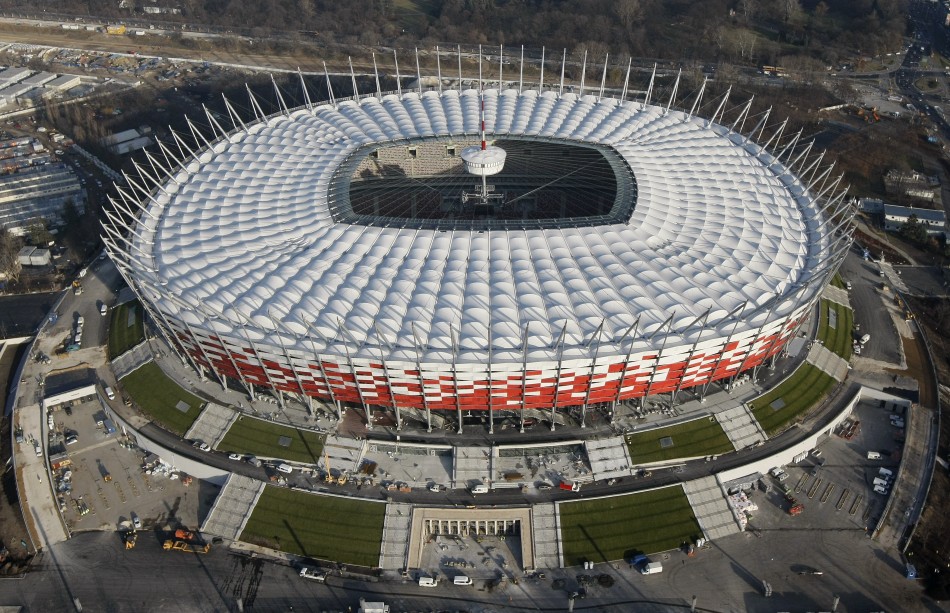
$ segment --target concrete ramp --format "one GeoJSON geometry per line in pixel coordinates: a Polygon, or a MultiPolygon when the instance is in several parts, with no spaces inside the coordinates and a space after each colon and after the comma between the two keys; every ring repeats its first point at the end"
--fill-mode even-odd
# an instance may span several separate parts
{"type": "Polygon", "coordinates": [[[410,527],[412,512],[412,505],[403,503],[391,503],[386,505],[382,538],[382,543],[379,561],[379,568],[386,569],[405,568],[410,538],[410,527]]]}
{"type": "Polygon", "coordinates": [[[805,360],[839,381],[843,381],[847,376],[849,371],[848,366],[848,362],[822,345],[815,343],[811,348],[805,360]]]}
{"type": "Polygon", "coordinates": [[[851,308],[847,290],[830,285],[827,285],[822,293],[822,298],[826,299],[846,307],[851,308]]]}
{"type": "Polygon", "coordinates": [[[153,360],[153,356],[150,348],[148,342],[144,341],[112,360],[112,369],[117,379],[121,379],[138,368],[153,360]]]}
{"type": "Polygon", "coordinates": [[[453,473],[453,479],[454,487],[459,488],[467,487],[476,482],[480,483],[487,482],[491,477],[493,460],[491,447],[462,447],[455,447],[453,473]]]}
{"type": "Polygon", "coordinates": [[[191,440],[199,440],[209,444],[213,448],[217,448],[218,443],[222,440],[229,429],[239,416],[239,412],[230,408],[212,403],[208,403],[205,408],[185,434],[183,438],[191,440]]]}
{"type": "Polygon", "coordinates": [[[684,490],[690,503],[701,528],[708,539],[713,540],[741,532],[724,496],[722,489],[714,476],[709,476],[689,481],[683,484],[684,490]]]}
{"type": "Polygon", "coordinates": [[[532,527],[534,541],[535,565],[536,569],[552,569],[561,567],[560,529],[557,522],[558,514],[556,505],[552,503],[534,504],[531,509],[532,527]]]}
{"type": "Polygon", "coordinates": [[[586,451],[593,475],[593,480],[599,480],[629,476],[632,476],[631,464],[628,452],[628,448],[622,436],[603,439],[593,439],[585,441],[586,451]]]}
{"type": "Polygon", "coordinates": [[[715,417],[732,443],[736,450],[742,450],[768,438],[758,422],[754,417],[745,404],[715,413],[715,417]]]}
{"type": "Polygon", "coordinates": [[[232,541],[238,540],[241,533],[266,485],[261,481],[232,473],[226,481],[211,510],[201,527],[201,533],[219,536],[232,541]]]}

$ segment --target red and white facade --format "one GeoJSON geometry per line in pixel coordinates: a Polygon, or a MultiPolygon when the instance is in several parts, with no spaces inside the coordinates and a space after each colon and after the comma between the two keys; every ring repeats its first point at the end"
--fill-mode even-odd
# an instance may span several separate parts
{"type": "Polygon", "coordinates": [[[290,395],[365,405],[445,411],[548,409],[593,405],[704,386],[762,364],[794,336],[848,250],[853,214],[839,194],[838,183],[796,138],[761,117],[750,135],[771,134],[764,146],[726,126],[679,111],[641,102],[520,87],[507,89],[429,91],[367,96],[289,110],[246,124],[239,122],[197,151],[181,145],[160,155],[179,167],[169,171],[157,160],[121,191],[105,237],[111,255],[155,322],[204,374],[290,395]],[[334,221],[335,173],[345,161],[375,147],[431,141],[468,143],[479,134],[481,100],[488,138],[515,137],[606,148],[621,158],[636,178],[636,187],[620,186],[617,197],[637,199],[629,221],[598,226],[476,231],[367,226],[334,221]]]}

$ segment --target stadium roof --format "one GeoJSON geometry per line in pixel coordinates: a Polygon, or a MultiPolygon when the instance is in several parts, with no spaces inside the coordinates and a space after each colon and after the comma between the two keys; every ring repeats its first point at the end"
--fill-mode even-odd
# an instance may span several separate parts
{"type": "Polygon", "coordinates": [[[140,222],[135,250],[150,254],[163,294],[150,297],[171,312],[200,309],[257,340],[279,328],[285,344],[309,349],[312,343],[365,357],[415,359],[421,347],[429,358],[482,361],[489,352],[497,362],[553,356],[559,344],[565,356],[587,354],[595,337],[601,354],[616,354],[634,326],[640,344],[658,344],[652,337],[672,332],[669,343],[698,341],[703,329],[718,328],[721,334],[750,329],[799,307],[820,264],[831,242],[817,204],[795,176],[759,145],[708,120],[637,102],[546,92],[490,89],[484,92],[488,138],[544,138],[567,143],[593,143],[614,150],[630,167],[638,185],[635,207],[627,222],[595,226],[476,232],[336,223],[327,205],[334,171],[359,149],[442,137],[470,141],[479,134],[479,91],[410,93],[350,100],[279,114],[235,132],[201,153],[159,191],[140,222]]]}

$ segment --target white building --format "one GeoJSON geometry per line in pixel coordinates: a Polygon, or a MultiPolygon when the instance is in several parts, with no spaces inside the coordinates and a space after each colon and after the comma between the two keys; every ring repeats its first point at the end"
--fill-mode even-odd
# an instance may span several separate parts
{"type": "Polygon", "coordinates": [[[928,234],[935,236],[942,235],[947,232],[947,222],[945,212],[941,210],[935,210],[884,204],[883,206],[885,230],[893,232],[899,230],[912,216],[916,217],[919,223],[927,229],[928,234]]]}

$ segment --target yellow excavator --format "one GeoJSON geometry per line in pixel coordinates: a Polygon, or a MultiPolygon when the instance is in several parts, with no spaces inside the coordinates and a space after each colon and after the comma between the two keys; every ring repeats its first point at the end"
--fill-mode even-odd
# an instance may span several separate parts
{"type": "Polygon", "coordinates": [[[327,452],[324,449],[324,458],[326,473],[324,480],[326,483],[333,484],[337,483],[337,479],[333,475],[331,469],[327,452]]]}

